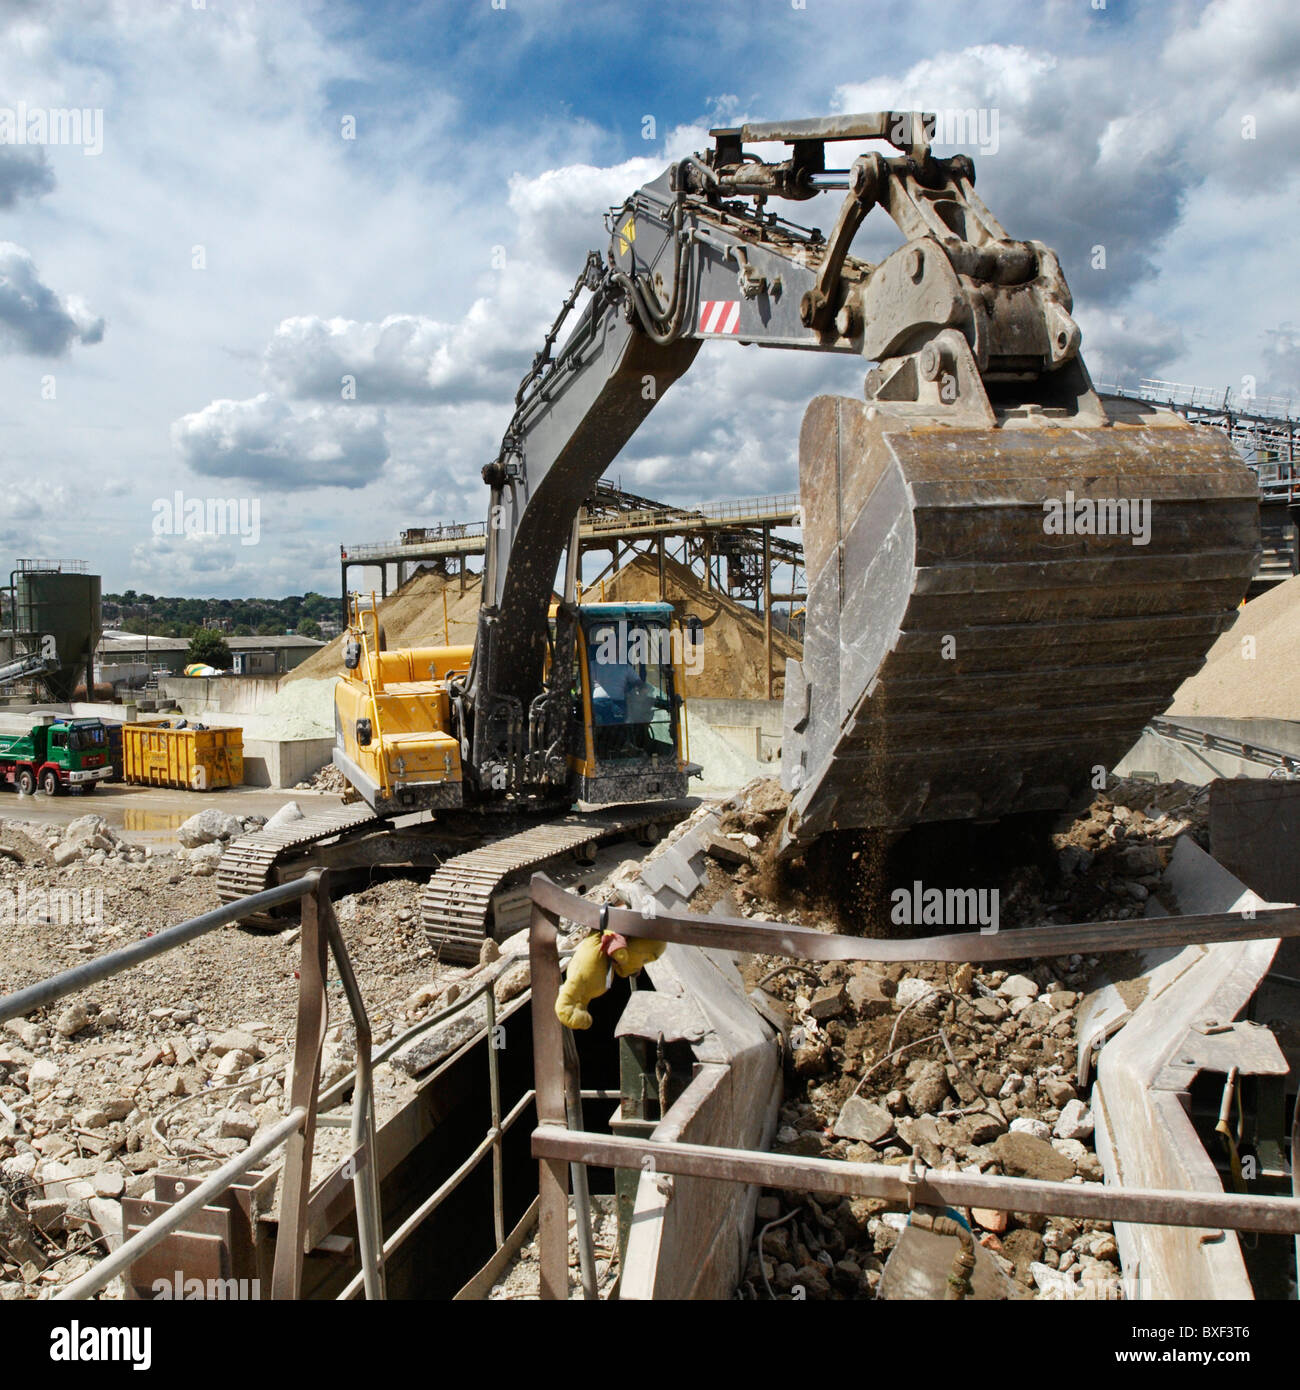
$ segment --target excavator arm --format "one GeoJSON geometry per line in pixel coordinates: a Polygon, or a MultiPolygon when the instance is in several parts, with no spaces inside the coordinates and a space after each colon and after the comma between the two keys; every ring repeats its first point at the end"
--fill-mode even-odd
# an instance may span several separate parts
{"type": "Polygon", "coordinates": [[[1001,814],[1015,806],[1061,804],[1099,757],[1117,756],[1227,624],[1249,578],[1258,533],[1252,481],[1224,443],[1158,412],[1103,406],[1085,371],[1070,296],[1055,254],[1041,242],[1012,240],[976,194],[972,161],[930,153],[931,116],[887,112],[713,130],[714,149],[679,161],[608,215],[609,252],[591,256],[520,388],[499,456],[483,470],[491,495],[487,560],[473,667],[454,695],[464,766],[481,788],[518,792],[560,782],[572,671],[571,606],[563,608],[548,667],[548,605],[555,577],[583,500],[706,339],[857,355],[871,364],[861,401],[819,396],[806,414],[799,453],[809,596],[805,657],[787,671],[784,774],[794,799],[785,838],[795,846],[829,829],[1001,814]],[[1170,520],[1159,547],[1134,555],[1127,536],[1051,532],[1042,520],[1056,494],[1161,502],[1170,520]],[[878,206],[894,220],[904,244],[876,266],[854,257],[849,247],[867,214],[878,206]],[[801,201],[837,191],[844,196],[829,236],[767,210],[770,199],[801,201]],[[862,154],[845,168],[827,169],[826,148],[842,141],[882,142],[895,152],[862,154]],[[1213,553],[1208,570],[1192,572],[1197,531],[1213,553]],[[788,158],[767,163],[745,146],[786,145],[788,158]],[[590,294],[562,348],[554,347],[583,290],[590,294]],[[1025,719],[1008,731],[997,702],[1025,719]],[[1072,746],[1056,726],[1077,715],[1072,746]]]}

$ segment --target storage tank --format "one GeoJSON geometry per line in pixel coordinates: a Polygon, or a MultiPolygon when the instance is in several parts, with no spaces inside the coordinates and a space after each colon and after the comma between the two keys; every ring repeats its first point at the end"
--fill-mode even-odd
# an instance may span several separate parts
{"type": "MultiPolygon", "coordinates": [[[[101,633],[101,576],[89,574],[85,561],[22,559],[13,577],[15,584],[16,627],[19,632],[53,638],[58,667],[43,677],[51,700],[66,702],[85,675],[93,676],[93,655],[101,633]]],[[[41,650],[32,642],[28,650],[41,650]]]]}

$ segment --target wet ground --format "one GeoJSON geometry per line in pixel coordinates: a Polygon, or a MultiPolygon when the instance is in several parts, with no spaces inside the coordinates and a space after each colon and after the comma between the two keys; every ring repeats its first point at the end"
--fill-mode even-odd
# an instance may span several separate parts
{"type": "Polygon", "coordinates": [[[341,797],[335,794],[246,787],[208,792],[199,792],[111,783],[99,787],[92,793],[65,792],[52,797],[40,792],[28,797],[8,789],[0,791],[0,817],[65,824],[90,812],[104,817],[112,828],[143,844],[176,844],[175,830],[186,818],[212,806],[237,816],[269,816],[289,801],[296,801],[308,815],[341,806],[341,797]]]}

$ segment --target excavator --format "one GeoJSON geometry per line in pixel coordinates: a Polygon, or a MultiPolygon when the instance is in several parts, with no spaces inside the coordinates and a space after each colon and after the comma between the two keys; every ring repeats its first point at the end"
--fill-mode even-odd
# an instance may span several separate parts
{"type": "Polygon", "coordinates": [[[803,656],[786,667],[782,775],[791,803],[780,834],[783,852],[796,855],[825,833],[869,827],[900,832],[925,821],[996,820],[1012,812],[1059,809],[1127,750],[1232,620],[1258,558],[1258,489],[1225,437],[1144,402],[1098,396],[1080,353],[1081,336],[1057,256],[1043,242],[1012,239],[977,195],[971,159],[933,154],[934,117],[918,112],[876,112],[713,129],[711,149],[678,160],[607,215],[608,251],[590,255],[522,382],[497,457],[482,470],[490,496],[481,601],[473,646],[387,651],[374,609],[354,608],[336,700],[336,762],[360,798],[341,812],[234,842],[218,873],[224,897],[240,896],[314,863],[429,863],[437,868],[424,895],[424,924],[452,960],[476,958],[500,890],[533,869],[628,832],[648,837],[680,814],[692,769],[682,737],[681,640],[670,605],[585,605],[577,602],[577,518],[585,497],[707,341],[858,356],[867,366],[861,398],[821,394],[807,405],[798,442],[807,599],[803,656]],[[903,244],[877,264],[850,253],[857,230],[876,207],[893,220],[903,244]],[[769,205],[843,195],[829,233],[795,223],[769,205]],[[826,155],[846,141],[866,151],[832,168],[826,155]]]}

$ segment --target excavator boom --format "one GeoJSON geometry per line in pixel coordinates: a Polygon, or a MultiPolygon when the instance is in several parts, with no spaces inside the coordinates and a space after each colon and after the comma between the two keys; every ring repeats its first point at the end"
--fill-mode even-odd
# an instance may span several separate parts
{"type": "Polygon", "coordinates": [[[577,514],[601,475],[708,339],[858,356],[870,366],[861,400],[820,396],[807,408],[799,460],[809,592],[804,657],[787,671],[783,774],[793,797],[784,842],[792,851],[828,830],[978,816],[1063,804],[1099,766],[1115,760],[1191,671],[1232,616],[1252,573],[1259,535],[1255,483],[1224,438],[1148,407],[1099,399],[1082,360],[1070,294],[1054,252],[1040,242],[1012,239],[977,195],[971,160],[931,154],[931,116],[883,112],[713,130],[713,149],[677,162],[608,215],[609,252],[591,256],[520,388],[499,455],[483,472],[492,500],[484,588],[472,666],[449,690],[466,779],[481,792],[528,794],[565,783],[565,723],[571,718],[575,620],[571,601],[548,626],[550,595],[577,514]],[[865,217],[878,206],[896,223],[904,244],[877,265],[852,256],[851,244],[865,217]],[[843,202],[828,236],[767,210],[770,199],[799,201],[839,191],[843,202]],[[827,149],[846,141],[887,146],[828,169],[827,149]],[[788,157],[766,161],[745,146],[784,144],[788,157]]]}

